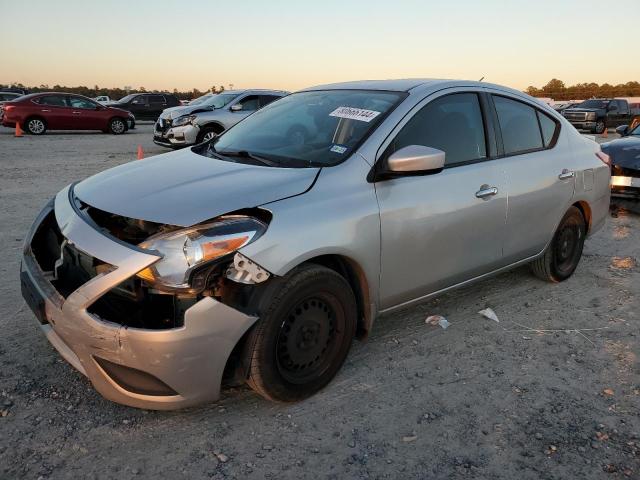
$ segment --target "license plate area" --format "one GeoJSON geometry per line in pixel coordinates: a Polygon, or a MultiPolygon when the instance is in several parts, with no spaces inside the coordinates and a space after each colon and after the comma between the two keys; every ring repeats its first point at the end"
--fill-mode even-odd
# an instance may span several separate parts
{"type": "Polygon", "coordinates": [[[45,300],[36,287],[31,278],[25,270],[20,273],[21,285],[21,293],[27,304],[33,312],[40,323],[45,324],[49,323],[46,317],[45,304],[45,300]]]}

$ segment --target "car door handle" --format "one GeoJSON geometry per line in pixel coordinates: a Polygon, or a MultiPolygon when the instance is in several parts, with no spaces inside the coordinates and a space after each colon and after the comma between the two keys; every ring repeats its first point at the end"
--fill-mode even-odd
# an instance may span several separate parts
{"type": "Polygon", "coordinates": [[[558,178],[562,180],[571,178],[575,177],[575,172],[567,169],[563,169],[561,173],[558,176],[558,178]]]}
{"type": "Polygon", "coordinates": [[[80,115],[82,113],[79,111],[72,111],[72,114],[76,115],[80,115]]]}
{"type": "Polygon", "coordinates": [[[489,187],[491,186],[485,184],[480,187],[480,190],[475,193],[475,197],[483,199],[488,198],[497,194],[499,190],[495,187],[489,187]]]}
{"type": "Polygon", "coordinates": [[[52,110],[46,109],[41,109],[41,112],[49,112],[52,110]]]}

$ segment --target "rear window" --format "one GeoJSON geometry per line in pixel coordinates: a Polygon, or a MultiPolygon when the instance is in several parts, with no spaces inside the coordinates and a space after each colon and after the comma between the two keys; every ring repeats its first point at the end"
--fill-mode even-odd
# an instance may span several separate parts
{"type": "Polygon", "coordinates": [[[540,128],[542,133],[544,145],[545,149],[546,148],[550,147],[554,139],[555,135],[558,125],[555,121],[545,114],[539,111],[537,112],[540,123],[540,128]]]}
{"type": "Polygon", "coordinates": [[[502,135],[505,154],[509,155],[514,154],[537,150],[544,148],[537,116],[537,110],[527,104],[507,98],[499,96],[493,96],[495,106],[502,135]]]}

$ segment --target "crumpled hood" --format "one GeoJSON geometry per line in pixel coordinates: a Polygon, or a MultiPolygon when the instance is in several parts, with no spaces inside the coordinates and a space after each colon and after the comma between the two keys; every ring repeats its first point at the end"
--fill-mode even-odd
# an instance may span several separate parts
{"type": "Polygon", "coordinates": [[[74,189],[75,195],[85,203],[101,210],[131,218],[180,226],[190,226],[239,209],[254,207],[303,193],[311,187],[318,173],[319,168],[282,168],[242,164],[207,157],[194,153],[189,148],[132,162],[99,173],[77,184],[74,189]]]}
{"type": "Polygon", "coordinates": [[[210,107],[204,107],[201,105],[187,105],[183,106],[170,107],[164,110],[160,116],[160,118],[165,119],[173,119],[196,112],[201,112],[205,111],[208,112],[212,111],[210,107]]]}
{"type": "Polygon", "coordinates": [[[612,164],[624,168],[638,170],[640,171],[640,137],[634,136],[629,136],[612,141],[601,145],[602,151],[611,156],[612,164]]]}

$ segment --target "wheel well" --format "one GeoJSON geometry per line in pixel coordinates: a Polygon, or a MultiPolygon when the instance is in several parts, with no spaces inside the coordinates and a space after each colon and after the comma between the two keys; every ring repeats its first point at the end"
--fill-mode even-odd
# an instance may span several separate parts
{"type": "Polygon", "coordinates": [[[370,307],[369,288],[367,280],[363,270],[356,262],[344,256],[338,255],[322,255],[308,260],[304,262],[318,264],[335,271],[345,278],[350,285],[356,298],[358,314],[358,320],[356,336],[360,339],[366,338],[370,330],[373,321],[372,314],[370,307]]]}
{"type": "Polygon", "coordinates": [[[592,217],[592,213],[591,208],[586,201],[579,201],[573,204],[573,205],[581,211],[587,227],[587,232],[589,232],[591,228],[592,217]]]}
{"type": "Polygon", "coordinates": [[[38,119],[44,122],[45,126],[47,126],[47,122],[46,119],[41,116],[36,114],[37,115],[31,115],[26,118],[22,123],[21,127],[25,127],[26,129],[26,126],[29,120],[34,119],[38,119]]]}
{"type": "Polygon", "coordinates": [[[204,125],[200,128],[203,129],[209,128],[213,129],[216,134],[218,134],[222,133],[225,129],[222,125],[216,122],[212,122],[204,125]]]}

